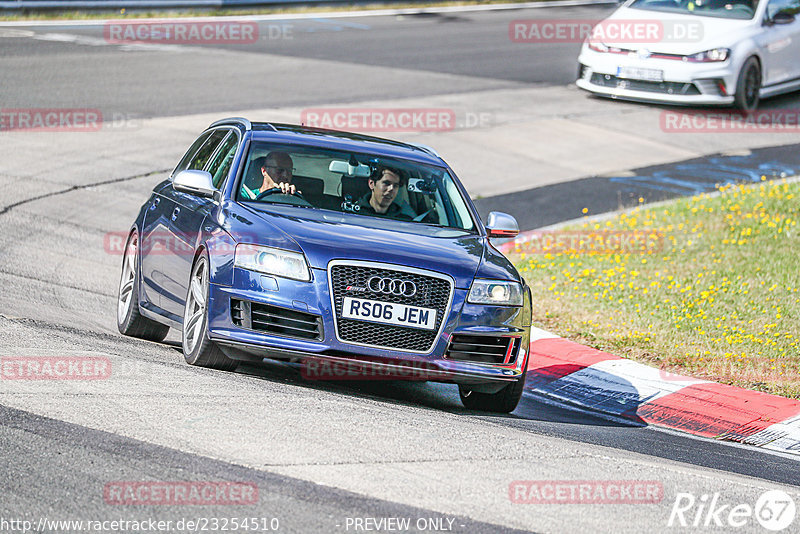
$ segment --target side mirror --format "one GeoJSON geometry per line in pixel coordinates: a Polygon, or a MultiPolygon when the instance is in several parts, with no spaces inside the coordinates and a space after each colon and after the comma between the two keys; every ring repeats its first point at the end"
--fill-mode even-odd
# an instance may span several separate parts
{"type": "Polygon", "coordinates": [[[519,227],[517,221],[513,216],[500,212],[490,212],[487,219],[486,226],[488,233],[488,237],[493,238],[511,238],[516,237],[519,233],[519,227]]]}
{"type": "Polygon", "coordinates": [[[781,25],[785,24],[789,24],[795,21],[795,16],[785,11],[782,11],[775,14],[772,19],[773,24],[781,25]]]}
{"type": "Polygon", "coordinates": [[[177,174],[173,180],[173,188],[179,191],[197,195],[202,197],[213,198],[216,188],[213,186],[211,174],[205,171],[197,170],[183,170],[177,174]]]}

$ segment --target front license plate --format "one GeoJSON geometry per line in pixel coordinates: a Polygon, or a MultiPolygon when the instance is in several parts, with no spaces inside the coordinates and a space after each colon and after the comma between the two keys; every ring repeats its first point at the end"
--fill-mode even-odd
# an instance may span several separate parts
{"type": "Polygon", "coordinates": [[[663,74],[662,70],[644,68],[630,67],[618,67],[617,72],[617,77],[620,78],[660,82],[664,80],[663,74]]]}
{"type": "Polygon", "coordinates": [[[345,318],[429,330],[434,330],[436,321],[436,310],[432,309],[405,305],[397,303],[390,303],[358,298],[344,297],[342,316],[345,318]]]}

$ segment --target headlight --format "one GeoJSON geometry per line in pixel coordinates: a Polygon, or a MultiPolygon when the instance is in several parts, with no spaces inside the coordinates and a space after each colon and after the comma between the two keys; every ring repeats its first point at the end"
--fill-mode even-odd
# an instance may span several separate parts
{"type": "Polygon", "coordinates": [[[468,296],[468,302],[475,304],[507,305],[512,306],[521,306],[523,302],[522,292],[522,288],[519,283],[511,281],[485,280],[474,280],[468,296]]]}
{"type": "Polygon", "coordinates": [[[302,281],[310,281],[311,277],[304,255],[300,253],[292,252],[270,247],[242,244],[237,244],[235,252],[235,266],[254,271],[302,281]]]}
{"type": "Polygon", "coordinates": [[[730,54],[730,49],[724,48],[718,48],[687,56],[685,56],[687,61],[694,62],[722,62],[727,60],[730,54]]]}
{"type": "Polygon", "coordinates": [[[603,43],[597,40],[587,39],[587,44],[590,49],[597,52],[605,53],[610,51],[609,47],[603,43]]]}

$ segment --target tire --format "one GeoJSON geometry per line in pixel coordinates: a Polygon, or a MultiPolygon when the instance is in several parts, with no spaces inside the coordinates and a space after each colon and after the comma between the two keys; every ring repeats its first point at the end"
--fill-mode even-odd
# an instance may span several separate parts
{"type": "Polygon", "coordinates": [[[761,68],[758,60],[754,57],[750,57],[744,63],[738,77],[736,87],[736,92],[734,100],[734,107],[739,110],[745,113],[750,113],[757,109],[759,102],[759,93],[761,86],[761,68]]]}
{"type": "Polygon", "coordinates": [[[188,292],[185,301],[185,305],[182,330],[182,347],[185,360],[191,365],[229,371],[236,369],[238,362],[227,357],[215,343],[208,336],[208,312],[207,307],[209,291],[208,260],[204,254],[197,258],[192,268],[188,292]]]}
{"type": "Polygon", "coordinates": [[[169,332],[169,327],[140,315],[138,299],[138,249],[139,241],[138,234],[135,230],[130,235],[126,244],[123,260],[118,296],[117,323],[119,332],[125,335],[157,342],[162,342],[169,332]]]}
{"type": "Polygon", "coordinates": [[[459,392],[462,403],[467,409],[482,411],[502,413],[510,413],[516,408],[521,398],[523,392],[525,381],[524,373],[518,380],[506,386],[498,392],[491,394],[478,392],[470,390],[468,386],[459,385],[459,392]]]}

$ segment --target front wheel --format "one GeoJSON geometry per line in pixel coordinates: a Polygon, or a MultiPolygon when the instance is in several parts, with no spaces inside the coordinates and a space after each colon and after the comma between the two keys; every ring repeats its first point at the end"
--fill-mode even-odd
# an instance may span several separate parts
{"type": "Polygon", "coordinates": [[[208,326],[207,311],[209,291],[209,278],[208,261],[205,256],[199,256],[192,270],[187,297],[186,296],[182,332],[182,345],[184,357],[187,363],[198,366],[230,371],[234,370],[238,364],[235,360],[230,360],[208,336],[208,326]]]}
{"type": "Polygon", "coordinates": [[[747,113],[754,111],[758,107],[761,84],[761,69],[758,60],[754,57],[750,57],[745,62],[741,70],[737,81],[734,105],[740,111],[747,113]]]}
{"type": "Polygon", "coordinates": [[[501,413],[510,413],[516,408],[521,398],[523,392],[525,381],[524,373],[518,380],[504,387],[499,391],[495,393],[483,393],[471,390],[469,386],[459,385],[459,392],[462,403],[467,409],[501,413]]]}

